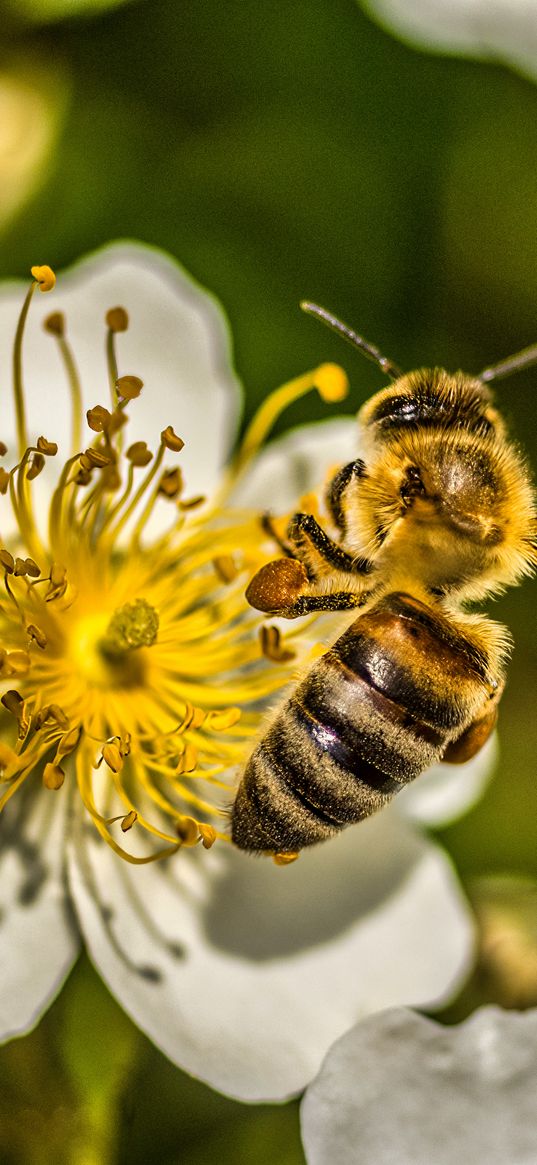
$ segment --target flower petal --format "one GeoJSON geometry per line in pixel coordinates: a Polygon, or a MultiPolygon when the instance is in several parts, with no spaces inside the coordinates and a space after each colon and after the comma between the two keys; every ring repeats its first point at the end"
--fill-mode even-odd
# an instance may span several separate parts
{"type": "Polygon", "coordinates": [[[349,416],[302,426],[287,433],[264,448],[238,484],[233,494],[232,502],[264,511],[269,510],[276,514],[287,511],[291,506],[297,505],[301,494],[321,488],[329,469],[351,461],[358,456],[358,429],[356,419],[349,416]]]}
{"type": "Polygon", "coordinates": [[[426,0],[361,0],[362,7],[383,26],[410,43],[433,51],[448,52],[504,61],[533,79],[537,78],[537,24],[534,0],[426,0]]]}
{"type": "Polygon", "coordinates": [[[494,735],[475,757],[461,765],[441,764],[434,766],[402,791],[397,797],[397,808],[404,815],[415,822],[427,827],[439,827],[451,823],[470,809],[479,801],[496,768],[498,757],[498,739],[494,735]]]}
{"type": "Polygon", "coordinates": [[[37,1021],[60,989],[78,953],[80,943],[75,922],[68,905],[64,876],[63,842],[65,826],[66,797],[32,790],[31,794],[19,793],[3,813],[0,849],[0,937],[2,952],[2,991],[0,997],[0,1041],[29,1030],[37,1021]]]}
{"type": "Polygon", "coordinates": [[[358,1017],[401,1002],[431,1004],[447,997],[469,966],[474,934],[467,909],[447,858],[388,810],[323,846],[302,854],[299,862],[283,869],[237,852],[222,844],[212,852],[186,851],[164,864],[133,868],[121,862],[91,834],[81,832],[70,848],[70,880],[73,898],[91,958],[111,990],[131,1017],[175,1063],[223,1092],[247,1100],[280,1100],[301,1090],[315,1074],[328,1047],[358,1017]]]}
{"type": "Polygon", "coordinates": [[[537,1123],[535,1119],[535,1098],[537,1090],[537,1011],[519,1014],[487,1006],[458,1027],[444,1028],[414,1013],[395,1009],[357,1025],[331,1048],[319,1075],[305,1095],[301,1113],[303,1139],[308,1165],[347,1165],[352,1161],[372,1162],[379,1165],[458,1165],[469,1160],[475,1165],[534,1165],[537,1158],[537,1123]]]}
{"type": "MultiPolygon", "coordinates": [[[[94,253],[60,276],[53,294],[34,295],[24,345],[24,379],[28,400],[28,424],[31,436],[43,435],[61,444],[68,439],[70,415],[66,378],[53,337],[43,331],[41,323],[53,311],[65,312],[69,337],[82,381],[85,408],[109,402],[109,387],[105,351],[105,311],[119,304],[126,308],[130,321],[128,330],[117,337],[119,373],[137,375],[145,382],[141,396],[130,408],[129,441],[146,440],[150,448],[157,448],[161,431],[170,422],[186,443],[181,459],[189,494],[212,492],[233,441],[239,408],[240,386],[232,369],[229,332],[221,307],[175,261],[156,249],[136,243],[117,243],[94,253]]],[[[17,319],[27,286],[19,283],[4,286],[0,294],[0,343],[9,377],[9,363],[17,319]]],[[[2,439],[11,446],[14,436],[14,417],[3,420],[2,439]]],[[[93,435],[85,425],[83,438],[89,443],[93,435]]]]}

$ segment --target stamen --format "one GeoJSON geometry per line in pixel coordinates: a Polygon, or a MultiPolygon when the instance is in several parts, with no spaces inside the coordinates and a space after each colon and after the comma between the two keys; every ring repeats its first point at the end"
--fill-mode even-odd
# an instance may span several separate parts
{"type": "Polygon", "coordinates": [[[56,338],[66,374],[71,397],[72,432],[71,447],[73,454],[80,450],[82,441],[81,428],[82,406],[82,394],[79,376],[73,354],[65,335],[65,318],[61,312],[53,312],[46,318],[43,325],[45,330],[56,338]]]}
{"type": "Polygon", "coordinates": [[[233,465],[233,471],[235,475],[242,471],[258,451],[278,417],[288,406],[313,389],[317,389],[324,401],[337,402],[344,399],[348,391],[348,381],[343,369],[334,364],[323,364],[311,372],[303,375],[273,391],[261,405],[245,434],[233,465]]]}
{"type": "Polygon", "coordinates": [[[16,329],[13,351],[13,385],[16,419],[19,458],[22,458],[25,450],[29,444],[27,430],[22,375],[22,344],[26,320],[35,288],[39,286],[40,290],[44,292],[52,290],[55,284],[55,275],[49,266],[35,266],[30,269],[34,279],[26,295],[16,329]]]}
{"type": "Polygon", "coordinates": [[[274,625],[269,625],[263,624],[260,629],[259,634],[262,652],[264,656],[274,662],[280,663],[289,661],[295,658],[296,653],[293,649],[283,646],[282,637],[279,628],[274,625]]]}
{"type": "MultiPolygon", "coordinates": [[[[259,571],[264,537],[254,514],[228,516],[214,503],[202,516],[190,513],[206,502],[203,494],[183,497],[183,474],[179,465],[164,466],[164,456],[180,453],[184,443],[170,424],[162,430],[159,449],[154,455],[143,440],[121,447],[129,402],[135,402],[143,386],[139,376],[117,376],[115,334],[129,326],[123,307],[107,313],[107,353],[113,406],[96,405],[87,412],[91,443],[81,451],[80,429],[81,387],[60,312],[49,315],[44,327],[58,342],[71,390],[73,453],[60,469],[50,504],[48,542],[43,545],[33,516],[31,480],[38,477],[47,458],[57,455],[57,443],[42,435],[32,447],[27,442],[22,383],[22,338],[29,300],[37,283],[30,290],[19,324],[14,356],[14,392],[21,453],[12,472],[0,468],[0,492],[8,493],[19,534],[11,547],[0,545],[0,565],[6,592],[0,602],[0,677],[15,686],[2,694],[2,705],[10,715],[13,741],[0,744],[1,809],[33,773],[49,791],[60,791],[72,766],[81,803],[105,842],[123,859],[138,865],[174,854],[183,846],[211,847],[218,838],[230,843],[227,831],[216,826],[226,815],[216,802],[216,790],[229,790],[228,772],[242,763],[259,723],[258,707],[273,696],[287,677],[284,668],[292,653],[282,645],[276,628],[266,633],[265,653],[273,666],[262,662],[251,615],[246,611],[241,571],[259,571]],[[146,527],[160,496],[170,501],[170,530],[150,541],[146,527]],[[136,825],[131,842],[152,848],[135,856],[122,839],[136,825]],[[141,481],[134,490],[134,479],[141,468],[141,481]],[[130,539],[118,542],[126,527],[130,539]]],[[[279,390],[263,407],[250,428],[239,464],[246,465],[281,409],[316,383],[325,398],[341,396],[342,374],[327,367],[279,390]]],[[[36,272],[40,288],[53,286],[49,269],[36,272]]]]}
{"type": "Polygon", "coordinates": [[[128,316],[124,308],[118,307],[109,310],[106,314],[105,318],[108,328],[106,342],[106,351],[112,406],[114,410],[118,403],[118,395],[116,387],[118,379],[118,371],[116,354],[115,349],[115,333],[127,330],[128,326],[128,316]]]}

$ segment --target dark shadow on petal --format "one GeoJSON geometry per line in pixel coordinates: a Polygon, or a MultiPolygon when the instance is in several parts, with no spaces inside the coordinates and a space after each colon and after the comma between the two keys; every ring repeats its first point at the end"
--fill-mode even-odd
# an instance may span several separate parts
{"type": "Polygon", "coordinates": [[[259,858],[226,849],[225,872],[213,885],[209,901],[200,917],[209,943],[230,954],[261,961],[295,954],[338,938],[357,922],[385,904],[404,884],[424,853],[424,843],[419,834],[398,817],[391,806],[375,817],[348,829],[341,835],[309,851],[303,851],[298,861],[287,867],[276,867],[270,858],[259,858]]]}

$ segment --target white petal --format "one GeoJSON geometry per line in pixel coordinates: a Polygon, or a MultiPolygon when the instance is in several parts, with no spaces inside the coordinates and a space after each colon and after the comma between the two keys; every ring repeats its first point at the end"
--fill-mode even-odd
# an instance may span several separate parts
{"type": "Polygon", "coordinates": [[[534,0],[360,0],[366,11],[388,29],[414,45],[432,50],[457,53],[506,62],[534,79],[537,77],[537,7],[534,0]]]}
{"type": "Polygon", "coordinates": [[[245,856],[222,844],[214,851],[182,851],[165,866],[129,867],[87,834],[80,835],[71,852],[70,877],[73,898],[90,956],[116,998],[135,1021],[175,1063],[225,1093],[247,1100],[279,1100],[300,1091],[316,1073],[327,1049],[358,1017],[398,1003],[430,1003],[446,998],[469,967],[474,934],[464,900],[446,857],[388,811],[311,852],[304,852],[297,864],[281,869],[268,860],[245,856]]]}
{"type": "Polygon", "coordinates": [[[302,1105],[302,1132],[308,1165],[349,1165],[350,1161],[379,1165],[515,1165],[534,1165],[537,1160],[537,1122],[534,1103],[537,1092],[537,1011],[520,1014],[487,1007],[458,1027],[443,1028],[416,1014],[402,1010],[391,1011],[356,1026],[331,1049],[316,1081],[309,1087],[302,1105]]]}
{"type": "Polygon", "coordinates": [[[77,955],[80,943],[76,926],[68,904],[64,873],[64,839],[66,796],[33,789],[15,796],[3,812],[0,855],[0,1041],[29,1030],[37,1021],[60,989],[77,955]]]}
{"type": "Polygon", "coordinates": [[[355,418],[345,417],[302,426],[290,431],[264,448],[233,493],[233,502],[261,510],[269,510],[276,514],[287,511],[291,506],[296,505],[302,494],[321,487],[329,469],[346,463],[358,457],[358,426],[355,418]]]}
{"type": "Polygon", "coordinates": [[[471,808],[479,801],[497,766],[498,754],[497,736],[493,736],[474,758],[464,764],[458,765],[441,764],[434,766],[402,791],[397,797],[397,808],[403,815],[424,826],[437,827],[449,824],[471,808]]]}
{"type": "MultiPolygon", "coordinates": [[[[119,303],[129,311],[129,330],[117,336],[119,373],[139,375],[145,383],[140,397],[130,405],[129,442],[144,439],[152,449],[158,446],[161,430],[170,422],[186,443],[181,459],[189,494],[211,492],[234,439],[241,389],[231,366],[229,330],[220,306],[176,262],[158,250],[136,243],[118,243],[96,252],[59,277],[53,293],[34,293],[24,345],[24,380],[28,401],[28,426],[32,436],[45,435],[49,440],[67,441],[71,414],[65,377],[54,339],[42,331],[42,320],[53,311],[66,312],[67,332],[81,376],[85,409],[98,403],[109,405],[110,398],[105,351],[105,312],[119,303]]],[[[5,390],[10,381],[11,350],[18,315],[28,284],[4,284],[0,289],[0,350],[3,354],[2,382],[5,390]]],[[[11,446],[15,423],[11,411],[2,420],[2,439],[11,446]]],[[[89,444],[94,434],[84,425],[84,440],[89,444]]]]}

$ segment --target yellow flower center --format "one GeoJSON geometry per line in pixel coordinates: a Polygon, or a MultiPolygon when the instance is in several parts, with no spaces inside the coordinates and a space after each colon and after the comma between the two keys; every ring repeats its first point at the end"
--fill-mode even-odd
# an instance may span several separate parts
{"type": "Polygon", "coordinates": [[[33,290],[51,291],[56,279],[48,267],[38,267],[24,305],[15,338],[13,360],[18,453],[12,469],[0,469],[0,489],[11,505],[14,530],[11,545],[0,541],[0,578],[3,571],[4,593],[0,600],[0,811],[23,783],[38,778],[48,790],[59,792],[67,779],[75,782],[84,806],[100,833],[118,854],[132,862],[145,862],[198,842],[209,848],[217,836],[227,840],[225,802],[229,803],[233,776],[243,764],[267,702],[289,678],[289,661],[296,655],[289,644],[273,651],[271,633],[245,604],[244,591],[249,577],[264,562],[262,526],[255,514],[225,509],[226,494],[258,450],[280,409],[315,385],[328,400],[344,390],[341,370],[328,365],[276,391],[260,408],[212,506],[187,495],[179,462],[183,441],[168,424],[154,453],[142,441],[127,445],[127,407],[141,395],[142,381],[132,373],[118,375],[115,337],[129,326],[127,313],[119,306],[106,312],[107,347],[111,396],[109,407],[97,403],[88,412],[89,443],[82,442],[81,391],[63,316],[53,312],[44,325],[59,346],[72,399],[72,452],[59,470],[49,504],[49,520],[46,538],[34,516],[34,485],[48,459],[57,456],[57,444],[42,436],[30,444],[22,379],[22,339],[33,290]],[[170,508],[167,533],[151,536],[151,520],[156,504],[170,508]]]}

